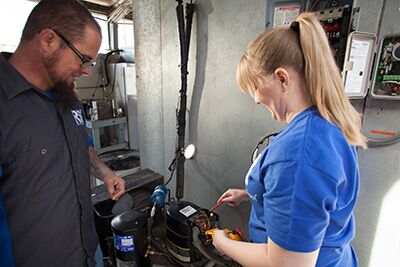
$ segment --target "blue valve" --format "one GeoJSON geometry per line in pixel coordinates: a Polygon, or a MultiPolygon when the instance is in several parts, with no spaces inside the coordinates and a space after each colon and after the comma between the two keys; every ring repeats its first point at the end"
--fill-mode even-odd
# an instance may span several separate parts
{"type": "Polygon", "coordinates": [[[156,207],[160,207],[164,205],[165,200],[166,196],[168,190],[165,185],[160,185],[156,186],[154,191],[150,198],[150,204],[152,204],[156,206],[156,207]]]}

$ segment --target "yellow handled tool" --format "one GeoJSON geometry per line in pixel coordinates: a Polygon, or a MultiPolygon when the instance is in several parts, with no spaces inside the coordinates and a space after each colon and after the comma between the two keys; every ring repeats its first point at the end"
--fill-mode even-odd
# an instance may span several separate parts
{"type": "MultiPolygon", "coordinates": [[[[227,229],[223,229],[223,231],[227,233],[228,237],[233,240],[239,241],[243,241],[243,239],[239,231],[235,230],[227,229]]],[[[206,231],[205,230],[205,234],[206,236],[208,241],[211,243],[214,237],[214,231],[216,230],[220,230],[222,229],[214,228],[206,231]]]]}

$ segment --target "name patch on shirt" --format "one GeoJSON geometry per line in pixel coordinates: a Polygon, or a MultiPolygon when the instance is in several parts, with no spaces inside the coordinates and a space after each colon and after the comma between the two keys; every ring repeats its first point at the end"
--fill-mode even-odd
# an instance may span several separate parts
{"type": "Polygon", "coordinates": [[[73,116],[77,125],[79,126],[80,125],[84,125],[84,119],[83,121],[82,110],[80,109],[76,109],[78,110],[71,110],[73,116]]]}

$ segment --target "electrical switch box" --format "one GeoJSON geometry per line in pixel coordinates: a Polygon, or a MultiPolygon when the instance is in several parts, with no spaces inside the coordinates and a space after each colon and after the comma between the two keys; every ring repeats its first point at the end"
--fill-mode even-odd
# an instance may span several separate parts
{"type": "Polygon", "coordinates": [[[357,26],[356,18],[360,11],[359,7],[354,8],[354,0],[276,0],[274,1],[267,1],[267,14],[266,27],[287,26],[303,11],[314,12],[319,19],[325,31],[338,67],[342,71],[342,75],[346,94],[350,99],[365,98],[369,91],[371,97],[376,98],[397,100],[400,99],[400,33],[383,36],[379,42],[379,47],[377,50],[377,38],[375,34],[371,33],[356,32],[357,26]]]}
{"type": "Polygon", "coordinates": [[[380,41],[376,63],[375,71],[374,71],[372,88],[371,93],[372,97],[377,98],[387,99],[398,100],[400,99],[400,33],[398,34],[394,34],[383,36],[380,41]]]}
{"type": "Polygon", "coordinates": [[[314,12],[319,19],[325,31],[338,67],[342,69],[345,56],[346,46],[349,35],[351,31],[351,26],[353,11],[353,0],[316,0],[308,2],[308,12],[314,12]]]}
{"type": "Polygon", "coordinates": [[[400,100],[400,33],[383,36],[379,41],[378,50],[376,43],[376,36],[371,33],[352,32],[349,36],[342,75],[345,86],[346,93],[349,98],[364,98],[367,94],[369,89],[371,97],[378,99],[400,100]],[[374,67],[372,70],[372,64],[374,67]]]}
{"type": "Polygon", "coordinates": [[[268,27],[285,26],[289,26],[296,18],[300,13],[305,11],[306,4],[306,0],[280,0],[276,1],[270,0],[267,3],[266,22],[265,26],[268,27]]]}
{"type": "Polygon", "coordinates": [[[349,36],[347,43],[343,67],[342,76],[344,83],[346,95],[352,99],[363,98],[367,95],[370,82],[373,60],[374,49],[375,49],[376,38],[375,34],[370,33],[352,32],[349,36]]]}

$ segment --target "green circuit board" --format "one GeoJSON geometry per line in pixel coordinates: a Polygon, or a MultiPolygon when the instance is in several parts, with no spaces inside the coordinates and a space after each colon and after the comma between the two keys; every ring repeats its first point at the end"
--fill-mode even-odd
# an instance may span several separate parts
{"type": "Polygon", "coordinates": [[[389,36],[383,39],[380,49],[379,58],[376,71],[374,91],[375,95],[385,96],[389,97],[396,97],[396,98],[400,96],[400,36],[399,35],[395,36],[389,36]]]}
{"type": "Polygon", "coordinates": [[[381,51],[378,65],[378,69],[376,77],[376,82],[389,81],[395,81],[400,82],[400,37],[391,37],[393,38],[388,38],[383,41],[382,47],[381,51]]]}

